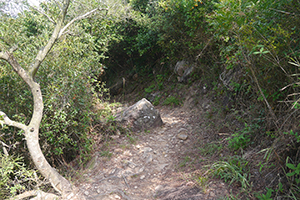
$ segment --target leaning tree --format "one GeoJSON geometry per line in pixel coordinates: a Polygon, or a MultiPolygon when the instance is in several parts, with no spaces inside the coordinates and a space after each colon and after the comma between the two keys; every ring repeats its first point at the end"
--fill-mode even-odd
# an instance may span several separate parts
{"type": "Polygon", "coordinates": [[[40,49],[32,62],[28,63],[21,61],[14,55],[15,51],[19,48],[18,45],[12,45],[8,48],[0,43],[0,59],[7,63],[29,88],[33,97],[33,112],[29,124],[22,123],[11,119],[2,111],[0,111],[0,124],[18,128],[24,131],[24,135],[29,153],[34,164],[41,174],[50,182],[53,187],[60,195],[43,192],[40,190],[28,191],[15,197],[19,199],[30,197],[34,197],[33,199],[43,198],[44,199],[85,199],[78,189],[75,187],[66,179],[55,170],[47,161],[40,147],[39,140],[39,129],[43,114],[44,105],[41,87],[36,76],[39,69],[44,60],[58,39],[68,33],[68,30],[72,24],[79,20],[89,17],[94,13],[104,9],[96,8],[82,15],[75,17],[67,22],[67,12],[70,5],[70,0],[63,0],[63,2],[54,1],[60,13],[54,18],[48,15],[43,11],[36,8],[36,10],[42,14],[55,25],[51,36],[44,46],[40,49]]]}

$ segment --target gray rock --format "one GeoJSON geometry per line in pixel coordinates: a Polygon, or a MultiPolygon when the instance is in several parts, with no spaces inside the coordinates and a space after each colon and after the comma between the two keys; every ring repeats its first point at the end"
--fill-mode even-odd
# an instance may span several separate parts
{"type": "Polygon", "coordinates": [[[145,175],[141,175],[140,180],[141,180],[145,179],[145,175]]]}
{"type": "Polygon", "coordinates": [[[144,97],[143,99],[139,101],[135,104],[116,114],[115,116],[115,120],[123,124],[124,125],[131,127],[132,130],[135,131],[149,129],[161,126],[163,125],[163,122],[160,115],[159,111],[155,109],[153,105],[147,100],[144,97]]]}
{"type": "Polygon", "coordinates": [[[152,148],[148,147],[144,147],[142,151],[145,153],[148,153],[152,151],[152,148]]]}
{"type": "Polygon", "coordinates": [[[165,163],[163,164],[159,164],[156,169],[156,170],[160,172],[161,171],[170,164],[165,163]]]}
{"type": "Polygon", "coordinates": [[[177,135],[177,138],[181,140],[187,140],[188,136],[188,135],[181,133],[177,135]]]}
{"type": "Polygon", "coordinates": [[[147,165],[149,163],[152,162],[153,158],[151,154],[150,154],[147,159],[146,162],[147,165]]]}
{"type": "Polygon", "coordinates": [[[178,81],[181,82],[186,82],[188,77],[191,75],[195,68],[195,64],[191,64],[187,61],[183,61],[185,60],[181,61],[178,61],[175,66],[174,71],[178,76],[178,81]]]}
{"type": "Polygon", "coordinates": [[[180,128],[178,131],[177,138],[181,140],[187,140],[188,136],[187,133],[187,129],[184,128],[180,128]]]}

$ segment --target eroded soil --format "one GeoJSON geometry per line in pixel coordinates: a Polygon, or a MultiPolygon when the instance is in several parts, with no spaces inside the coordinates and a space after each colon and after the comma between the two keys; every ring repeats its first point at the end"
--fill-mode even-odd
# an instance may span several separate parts
{"type": "Polygon", "coordinates": [[[218,134],[206,128],[208,118],[203,117],[203,113],[210,107],[210,101],[202,101],[203,103],[192,109],[188,109],[188,104],[181,107],[173,108],[169,106],[157,108],[160,112],[164,125],[160,127],[147,131],[133,133],[129,136],[120,135],[114,137],[113,141],[106,146],[106,150],[97,152],[80,180],[77,184],[85,194],[88,199],[98,200],[119,199],[146,200],[156,199],[169,200],[182,200],[186,199],[196,200],[200,199],[207,200],[220,199],[227,196],[230,192],[229,186],[219,179],[206,178],[209,171],[209,167],[207,160],[212,159],[209,155],[203,156],[200,151],[201,146],[210,142],[210,138],[219,136],[218,134]]]}

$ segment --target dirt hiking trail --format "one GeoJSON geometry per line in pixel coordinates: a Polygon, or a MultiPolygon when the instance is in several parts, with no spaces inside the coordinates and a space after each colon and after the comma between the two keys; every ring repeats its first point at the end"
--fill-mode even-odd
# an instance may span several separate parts
{"type": "Polygon", "coordinates": [[[97,152],[80,180],[77,184],[85,195],[87,199],[96,200],[112,200],[116,199],[139,200],[149,200],[153,199],[170,200],[214,200],[221,199],[230,194],[229,187],[225,183],[218,179],[207,179],[203,178],[208,171],[209,166],[204,167],[205,160],[212,158],[202,156],[199,152],[199,146],[209,142],[212,134],[217,134],[205,129],[205,121],[210,120],[201,116],[204,111],[202,107],[191,110],[184,106],[176,108],[169,107],[156,107],[160,112],[164,125],[160,127],[144,132],[134,132],[129,138],[123,135],[115,136],[113,140],[107,146],[107,151],[97,152]]]}

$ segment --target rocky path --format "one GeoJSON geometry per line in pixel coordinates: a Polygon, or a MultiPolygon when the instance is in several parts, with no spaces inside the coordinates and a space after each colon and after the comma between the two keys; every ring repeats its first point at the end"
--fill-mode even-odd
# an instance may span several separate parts
{"type": "Polygon", "coordinates": [[[172,200],[208,200],[221,199],[229,194],[228,187],[224,183],[219,180],[209,181],[203,181],[200,176],[195,174],[200,170],[202,175],[205,170],[200,169],[201,165],[197,165],[198,160],[204,160],[207,158],[197,156],[193,158],[194,153],[197,149],[198,142],[205,139],[205,131],[200,128],[204,121],[198,115],[194,115],[183,108],[178,108],[171,110],[168,108],[159,108],[164,125],[150,131],[133,133],[131,138],[124,136],[119,136],[108,146],[109,152],[103,153],[100,152],[96,154],[89,168],[83,176],[82,182],[78,184],[88,199],[95,200],[121,199],[134,200],[149,200],[153,199],[172,200]],[[190,163],[189,167],[184,167],[188,163],[190,163]]]}

